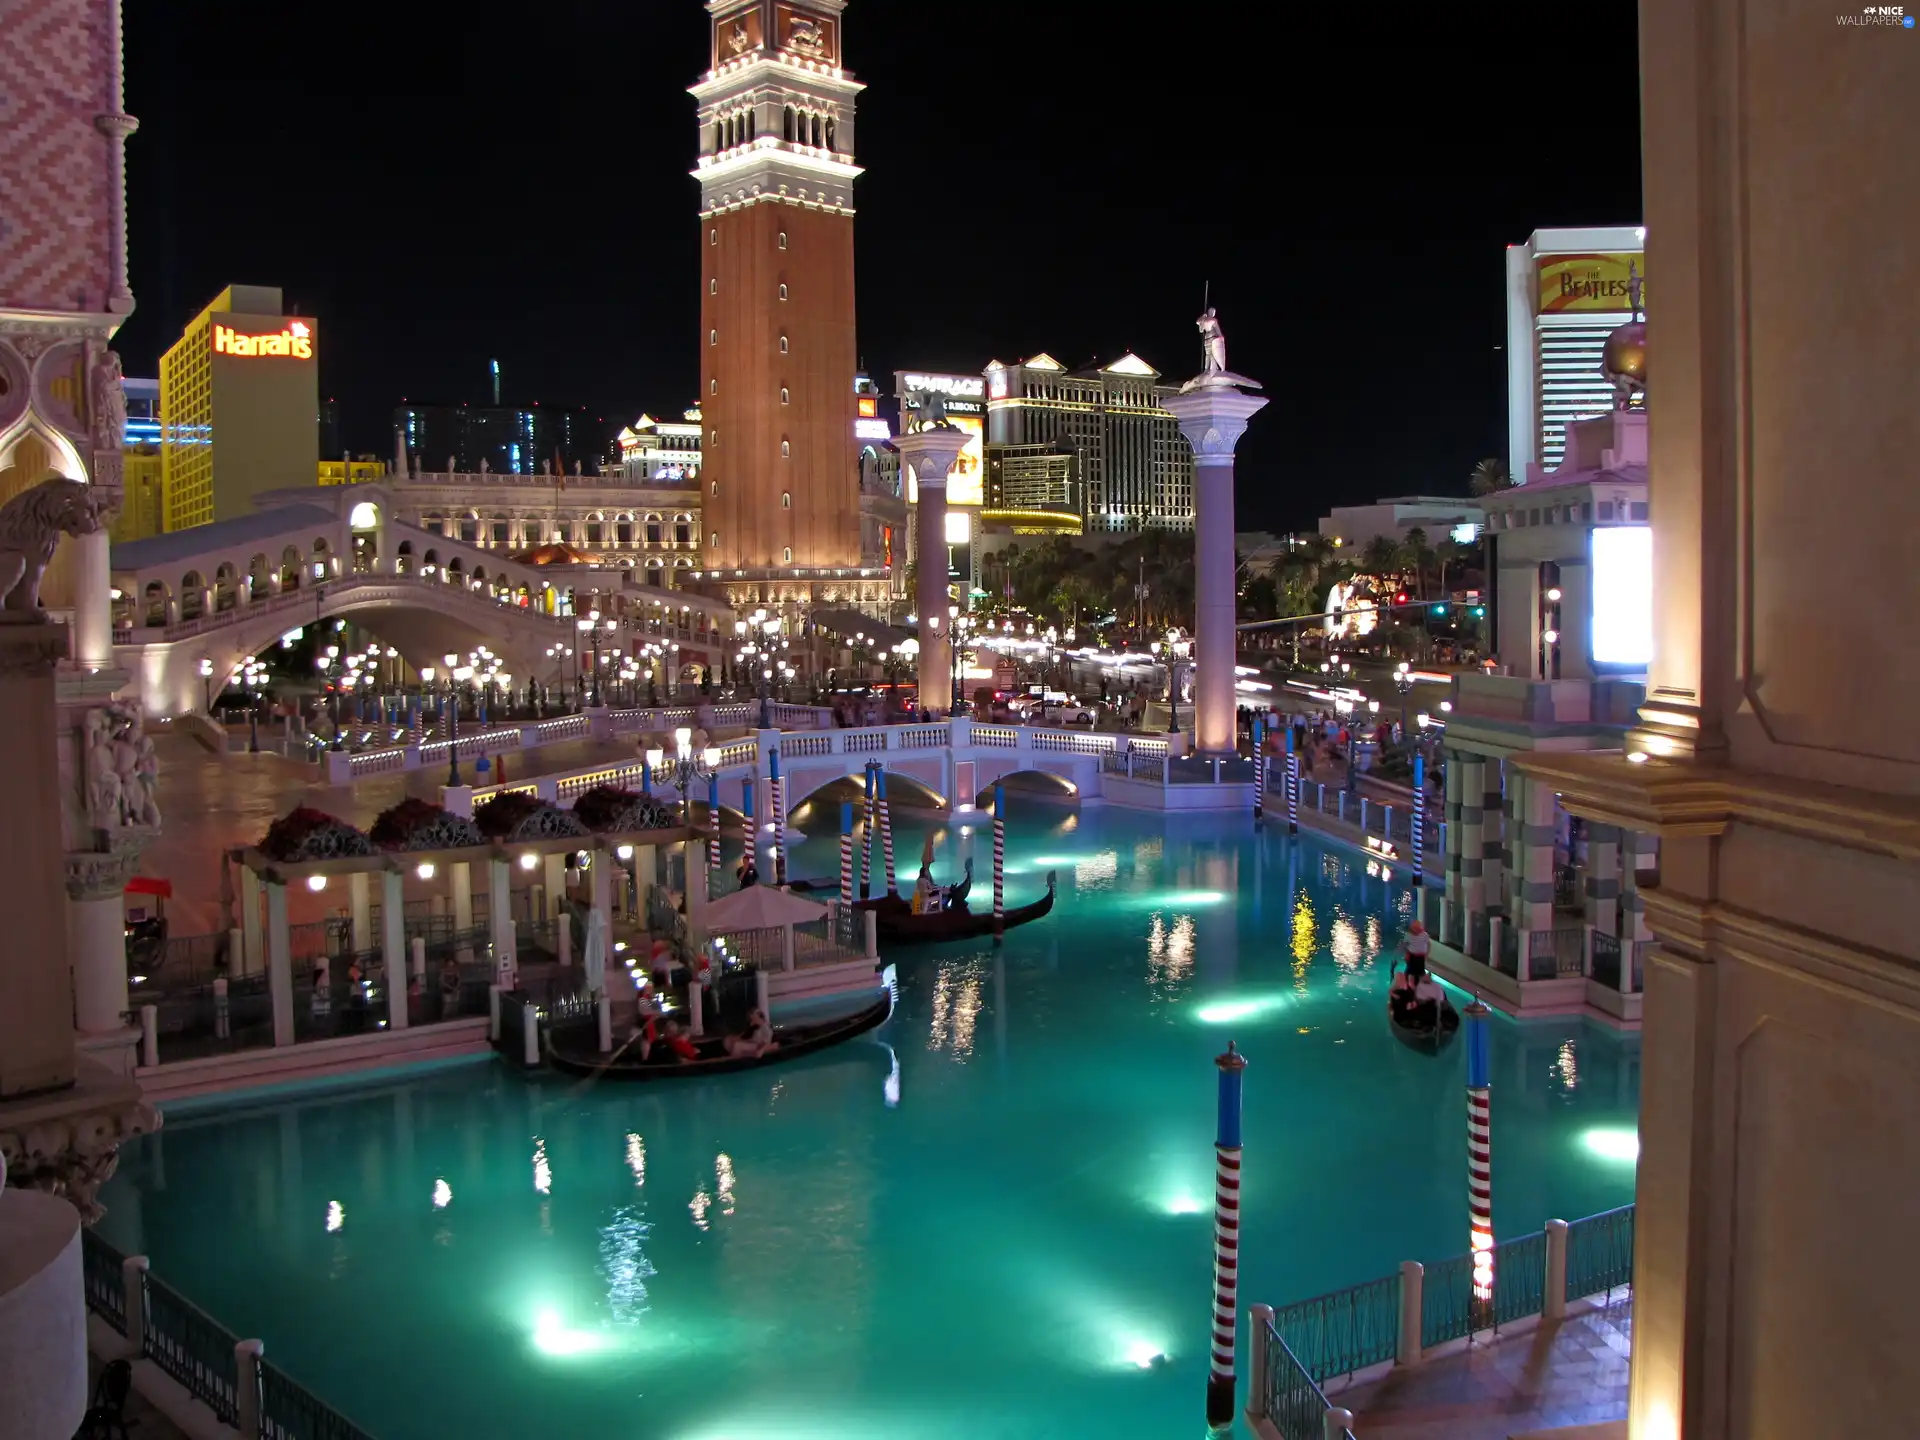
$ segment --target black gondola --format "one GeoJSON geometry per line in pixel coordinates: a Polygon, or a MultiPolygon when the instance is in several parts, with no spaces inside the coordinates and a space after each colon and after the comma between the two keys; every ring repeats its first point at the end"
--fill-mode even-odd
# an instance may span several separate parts
{"type": "Polygon", "coordinates": [[[1437,1002],[1399,1005],[1390,994],[1387,1004],[1389,1022],[1395,1038],[1410,1049],[1425,1055],[1438,1055],[1452,1043],[1460,1028],[1460,1016],[1444,993],[1437,1002]]]}
{"type": "Polygon", "coordinates": [[[773,1027],[780,1047],[761,1056],[738,1056],[726,1054],[723,1036],[703,1037],[695,1042],[701,1058],[685,1063],[640,1060],[637,1049],[616,1050],[611,1061],[597,1053],[597,1028],[592,1023],[555,1031],[549,1038],[548,1059],[554,1069],[568,1074],[622,1080],[645,1081],[719,1075],[768,1067],[822,1051],[875,1029],[890,1019],[896,999],[894,984],[887,983],[873,1005],[851,1015],[812,1024],[773,1027]]]}

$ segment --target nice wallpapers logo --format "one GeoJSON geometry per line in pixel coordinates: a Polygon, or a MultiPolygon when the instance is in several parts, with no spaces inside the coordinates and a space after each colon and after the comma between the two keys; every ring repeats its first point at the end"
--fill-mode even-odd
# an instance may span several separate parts
{"type": "Polygon", "coordinates": [[[1844,26],[1876,26],[1915,29],[1916,18],[1906,13],[1904,6],[1891,6],[1871,5],[1863,8],[1860,13],[1836,16],[1837,23],[1844,26]]]}

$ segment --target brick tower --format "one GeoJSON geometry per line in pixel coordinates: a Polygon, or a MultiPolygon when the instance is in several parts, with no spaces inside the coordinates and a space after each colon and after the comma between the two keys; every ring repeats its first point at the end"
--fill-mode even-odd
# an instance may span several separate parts
{"type": "Polygon", "coordinates": [[[853,207],[855,98],[862,88],[841,68],[843,0],[707,0],[712,20],[712,67],[690,91],[698,103],[702,312],[700,401],[705,421],[702,567],[718,578],[740,572],[818,591],[811,574],[860,564],[860,491],[854,432],[856,368],[853,207]]]}

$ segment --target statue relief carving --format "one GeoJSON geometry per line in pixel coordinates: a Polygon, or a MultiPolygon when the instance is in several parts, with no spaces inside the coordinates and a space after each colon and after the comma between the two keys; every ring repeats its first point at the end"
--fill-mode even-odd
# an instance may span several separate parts
{"type": "Polygon", "coordinates": [[[107,495],[88,485],[56,475],[24,491],[0,507],[0,599],[0,624],[44,623],[48,614],[39,603],[39,586],[62,535],[80,536],[97,532],[104,526],[107,495]]]}
{"type": "Polygon", "coordinates": [[[94,362],[91,375],[93,444],[96,451],[114,451],[121,449],[125,432],[127,409],[120,356],[109,347],[94,362]]]}
{"type": "Polygon", "coordinates": [[[157,828],[161,821],[156,799],[157,765],[152,742],[145,734],[140,706],[122,703],[91,710],[87,718],[86,773],[86,807],[93,827],[109,831],[131,827],[157,828]]]}
{"type": "Polygon", "coordinates": [[[751,38],[744,24],[736,21],[730,33],[728,41],[732,55],[738,56],[747,50],[751,44],[751,38]]]}
{"type": "Polygon", "coordinates": [[[813,19],[796,15],[791,18],[788,33],[788,44],[791,49],[805,56],[818,57],[825,53],[827,46],[826,32],[820,23],[813,19]]]}

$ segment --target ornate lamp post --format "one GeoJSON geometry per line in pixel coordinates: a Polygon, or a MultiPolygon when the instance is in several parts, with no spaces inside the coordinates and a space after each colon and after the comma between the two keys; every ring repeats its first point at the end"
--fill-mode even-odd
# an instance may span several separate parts
{"type": "Polygon", "coordinates": [[[659,746],[646,751],[645,759],[653,778],[664,781],[680,793],[684,822],[691,828],[690,790],[697,782],[714,774],[720,766],[721,754],[719,747],[710,745],[696,754],[691,746],[692,730],[686,727],[675,729],[676,752],[670,758],[659,746]]]}
{"type": "Polygon", "coordinates": [[[203,657],[198,663],[198,671],[203,681],[204,708],[210,716],[212,707],[211,694],[211,678],[213,674],[213,665],[211,660],[203,657]]]}
{"type": "Polygon", "coordinates": [[[1165,643],[1155,641],[1150,647],[1157,657],[1164,651],[1168,672],[1169,734],[1179,733],[1178,708],[1180,670],[1191,652],[1191,640],[1177,627],[1169,631],[1165,643]]]}

